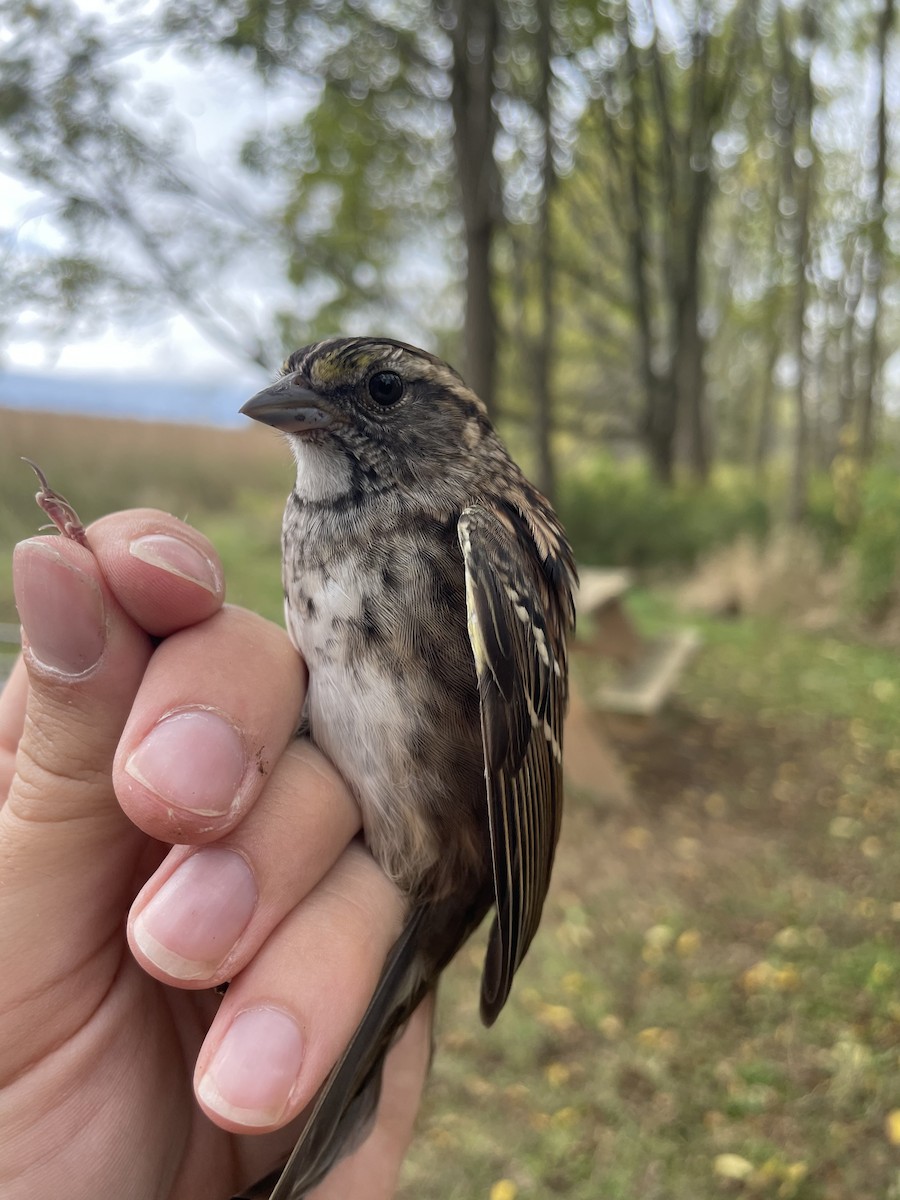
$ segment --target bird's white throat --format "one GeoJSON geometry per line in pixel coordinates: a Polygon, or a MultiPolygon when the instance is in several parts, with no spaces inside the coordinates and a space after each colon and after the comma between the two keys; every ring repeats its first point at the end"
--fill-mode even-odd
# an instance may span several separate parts
{"type": "Polygon", "coordinates": [[[296,493],[301,499],[309,501],[329,501],[347,493],[351,485],[351,470],[348,458],[331,446],[294,436],[289,439],[297,467],[296,493]]]}

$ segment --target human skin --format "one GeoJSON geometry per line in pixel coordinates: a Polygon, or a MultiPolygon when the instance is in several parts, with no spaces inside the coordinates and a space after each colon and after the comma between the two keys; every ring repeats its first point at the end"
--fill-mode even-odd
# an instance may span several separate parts
{"type": "MultiPolygon", "coordinates": [[[[361,845],[358,807],[335,771],[313,745],[293,739],[304,693],[306,671],[282,630],[255,614],[223,604],[223,573],[212,546],[196,531],[160,511],[134,510],[105,517],[87,529],[88,549],[60,536],[30,538],[14,551],[14,582],[23,631],[23,653],[0,699],[0,1089],[0,1193],[8,1200],[47,1197],[212,1200],[230,1197],[282,1161],[302,1125],[302,1115],[365,1009],[403,915],[401,897],[361,845]],[[231,980],[223,998],[211,989],[231,980]]],[[[427,1067],[432,1012],[422,1007],[392,1052],[375,1128],[365,1143],[315,1190],[315,1200],[389,1200],[411,1134],[427,1067]]]]}

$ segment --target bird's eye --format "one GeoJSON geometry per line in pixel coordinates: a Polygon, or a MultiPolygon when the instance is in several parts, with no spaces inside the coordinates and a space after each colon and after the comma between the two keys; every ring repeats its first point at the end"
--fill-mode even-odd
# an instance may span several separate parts
{"type": "Polygon", "coordinates": [[[368,387],[371,398],[380,406],[386,407],[398,402],[403,393],[403,381],[397,373],[384,371],[377,373],[370,378],[368,387]]]}

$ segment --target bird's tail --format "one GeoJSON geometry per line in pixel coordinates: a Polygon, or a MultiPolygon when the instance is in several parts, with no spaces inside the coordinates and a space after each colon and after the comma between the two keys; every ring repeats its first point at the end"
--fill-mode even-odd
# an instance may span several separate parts
{"type": "Polygon", "coordinates": [[[423,973],[419,933],[427,907],[416,906],[390,954],[372,999],[346,1050],[321,1088],[311,1115],[271,1195],[270,1200],[301,1200],[331,1169],[339,1159],[356,1148],[368,1133],[378,1105],[384,1059],[395,1037],[423,998],[430,986],[423,973]]]}

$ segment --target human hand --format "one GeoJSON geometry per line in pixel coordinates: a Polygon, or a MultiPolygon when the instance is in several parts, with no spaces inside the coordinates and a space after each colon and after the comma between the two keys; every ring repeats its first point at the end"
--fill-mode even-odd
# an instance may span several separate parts
{"type": "MultiPolygon", "coordinates": [[[[222,571],[208,541],[162,512],[139,510],[106,517],[88,529],[89,550],[57,536],[33,538],[17,547],[13,575],[25,636],[25,651],[0,700],[0,1148],[0,1193],[8,1200],[121,1196],[197,1200],[230,1197],[283,1161],[302,1124],[302,1114],[362,1015],[403,916],[400,896],[356,839],[360,813],[339,777],[312,744],[292,740],[306,685],[303,668],[282,630],[250,612],[223,605],[222,571]],[[210,989],[231,979],[223,999],[210,989]]],[[[431,1011],[417,1013],[389,1058],[376,1127],[362,1147],[315,1190],[315,1200],[388,1200],[411,1133],[427,1065],[431,1011]]]]}

